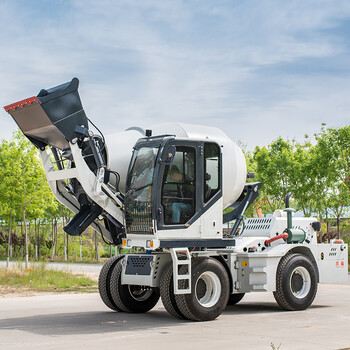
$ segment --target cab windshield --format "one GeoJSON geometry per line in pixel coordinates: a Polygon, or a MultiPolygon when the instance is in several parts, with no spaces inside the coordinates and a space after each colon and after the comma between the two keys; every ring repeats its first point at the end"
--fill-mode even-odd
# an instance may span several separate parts
{"type": "Polygon", "coordinates": [[[158,150],[158,148],[145,147],[135,150],[132,161],[132,166],[128,177],[127,186],[127,194],[128,198],[135,200],[144,202],[147,201],[151,201],[151,190],[153,182],[153,177],[155,162],[158,150]]]}
{"type": "Polygon", "coordinates": [[[152,190],[154,170],[158,151],[158,147],[142,147],[135,150],[133,156],[127,182],[127,190],[125,198],[126,219],[127,233],[152,233],[152,190]]]}

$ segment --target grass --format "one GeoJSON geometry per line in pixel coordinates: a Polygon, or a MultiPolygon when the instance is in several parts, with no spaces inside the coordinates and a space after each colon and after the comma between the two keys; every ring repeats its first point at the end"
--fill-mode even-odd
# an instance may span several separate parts
{"type": "MultiPolygon", "coordinates": [[[[64,261],[64,257],[59,256],[55,256],[55,257],[54,261],[51,261],[51,257],[41,257],[37,260],[30,256],[29,259],[30,262],[35,261],[35,263],[48,263],[52,262],[63,263],[71,263],[92,264],[102,264],[109,259],[109,257],[107,258],[101,257],[99,263],[96,259],[92,258],[85,258],[81,261],[80,262],[80,258],[72,258],[65,260],[64,261]]],[[[13,257],[8,260],[15,262],[20,261],[24,262],[26,258],[18,257],[13,257]]],[[[8,257],[2,256],[0,256],[0,261],[6,261],[8,257]]]]}
{"type": "Polygon", "coordinates": [[[77,275],[67,271],[59,271],[48,269],[46,268],[45,264],[37,264],[31,269],[26,270],[20,266],[12,269],[2,268],[0,270],[0,287],[9,287],[14,288],[18,291],[24,290],[29,291],[54,292],[93,292],[97,291],[97,283],[91,279],[82,275],[77,275]]]}

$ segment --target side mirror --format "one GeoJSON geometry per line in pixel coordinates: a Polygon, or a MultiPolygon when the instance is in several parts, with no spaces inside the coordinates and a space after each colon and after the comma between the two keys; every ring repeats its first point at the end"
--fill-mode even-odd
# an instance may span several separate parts
{"type": "Polygon", "coordinates": [[[164,161],[163,159],[164,164],[169,165],[174,161],[176,150],[175,146],[170,146],[165,150],[164,155],[164,161]]]}

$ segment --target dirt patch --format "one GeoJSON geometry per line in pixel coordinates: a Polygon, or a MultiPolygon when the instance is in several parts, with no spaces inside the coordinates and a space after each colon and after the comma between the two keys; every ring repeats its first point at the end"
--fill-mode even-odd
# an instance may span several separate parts
{"type": "Polygon", "coordinates": [[[7,298],[26,297],[44,295],[60,294],[63,292],[44,292],[36,291],[26,288],[21,288],[10,286],[0,286],[0,298],[7,298]]]}
{"type": "Polygon", "coordinates": [[[91,273],[84,273],[86,274],[76,273],[79,275],[83,275],[87,277],[96,282],[98,282],[99,276],[99,274],[91,273]]]}

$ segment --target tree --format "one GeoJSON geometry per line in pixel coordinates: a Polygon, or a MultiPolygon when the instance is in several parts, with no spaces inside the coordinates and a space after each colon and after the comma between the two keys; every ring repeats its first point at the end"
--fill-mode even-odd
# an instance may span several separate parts
{"type": "Polygon", "coordinates": [[[59,220],[60,214],[58,208],[59,203],[56,201],[52,201],[46,205],[44,215],[47,220],[51,223],[51,243],[52,241],[51,248],[52,248],[51,255],[51,261],[54,261],[55,253],[57,242],[57,221],[59,220]]]}
{"type": "MultiPolygon", "coordinates": [[[[238,144],[242,150],[244,154],[246,160],[247,168],[247,172],[251,172],[254,173],[257,178],[257,165],[256,161],[254,157],[254,153],[248,150],[244,144],[240,142],[238,144]]],[[[248,208],[245,213],[245,216],[250,217],[254,216],[255,213],[258,217],[262,215],[262,211],[263,201],[261,196],[259,196],[248,208]]],[[[255,177],[254,179],[247,180],[248,182],[252,182],[256,181],[255,177]]],[[[231,211],[226,209],[225,212],[229,211],[231,211]]]]}
{"type": "Polygon", "coordinates": [[[337,228],[337,235],[339,239],[340,233],[340,219],[343,214],[344,214],[345,210],[345,208],[349,205],[350,201],[350,192],[346,185],[342,182],[340,182],[335,186],[334,191],[329,194],[327,204],[327,208],[329,208],[333,214],[333,216],[336,220],[337,228]]]}
{"type": "Polygon", "coordinates": [[[26,139],[20,131],[14,132],[13,141],[15,146],[14,149],[14,157],[11,162],[12,170],[13,172],[12,177],[17,178],[16,181],[17,202],[21,210],[24,225],[25,237],[25,266],[28,267],[28,239],[27,220],[26,215],[27,211],[32,211],[36,208],[42,206],[46,198],[52,196],[51,192],[48,187],[45,175],[35,147],[26,139]]]}
{"type": "MultiPolygon", "coordinates": [[[[72,213],[68,208],[63,205],[59,203],[58,202],[57,211],[57,212],[62,221],[62,225],[64,226],[67,225],[72,215],[72,213]]],[[[63,230],[64,253],[64,257],[65,261],[69,258],[69,237],[67,233],[63,230]]]]}
{"type": "Polygon", "coordinates": [[[12,224],[18,210],[18,191],[19,179],[17,175],[18,168],[16,166],[17,150],[13,141],[9,142],[3,139],[0,146],[0,179],[1,177],[0,186],[0,212],[8,218],[9,226],[7,254],[7,267],[9,266],[9,262],[12,242],[12,224]]]}
{"type": "MultiPolygon", "coordinates": [[[[289,191],[294,194],[293,198],[296,199],[302,192],[305,201],[305,183],[307,183],[305,154],[310,146],[308,143],[303,144],[298,144],[293,141],[284,140],[280,137],[273,141],[269,146],[260,148],[259,146],[256,147],[253,155],[256,165],[257,179],[262,182],[262,186],[260,203],[263,210],[272,212],[276,209],[284,207],[284,200],[289,191]]],[[[301,202],[295,200],[296,205],[306,211],[306,206],[301,206],[301,202]]]]}
{"type": "Polygon", "coordinates": [[[346,126],[338,128],[326,128],[324,123],[320,132],[315,134],[315,137],[317,142],[314,148],[313,161],[313,166],[311,169],[312,176],[314,183],[314,200],[316,204],[317,211],[320,219],[325,218],[328,225],[329,215],[335,216],[337,220],[338,232],[339,235],[339,223],[340,217],[344,212],[344,208],[350,204],[350,126],[346,126]]]}

